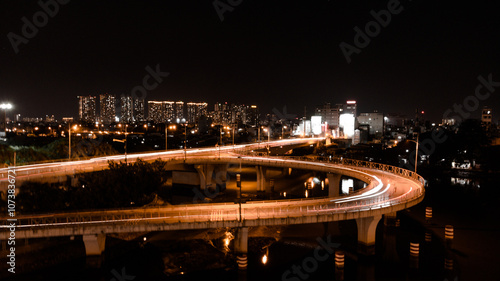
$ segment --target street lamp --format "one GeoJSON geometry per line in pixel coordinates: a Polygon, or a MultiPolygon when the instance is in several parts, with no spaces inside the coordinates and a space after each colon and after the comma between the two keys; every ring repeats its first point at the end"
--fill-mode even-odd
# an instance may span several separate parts
{"type": "Polygon", "coordinates": [[[8,103],[4,103],[0,104],[0,109],[4,110],[3,111],[3,120],[4,130],[3,135],[4,133],[6,137],[7,127],[6,116],[6,112],[8,109],[12,109],[12,104],[8,103]]]}
{"type": "Polygon", "coordinates": [[[125,148],[125,162],[127,166],[127,132],[128,124],[126,124],[125,127],[125,140],[124,144],[125,148]]]}
{"type": "Polygon", "coordinates": [[[235,144],[234,141],[234,127],[235,127],[233,123],[232,130],[232,137],[233,149],[235,144]]]}
{"type": "Polygon", "coordinates": [[[165,141],[166,149],[164,150],[167,150],[168,146],[167,148],[168,140],[167,142],[168,136],[168,129],[175,130],[176,128],[176,126],[174,125],[167,126],[165,123],[165,141]]]}
{"type": "Polygon", "coordinates": [[[219,145],[222,145],[222,125],[220,125],[220,134],[219,141],[219,145]]]}
{"type": "MultiPolygon", "coordinates": [[[[127,166],[127,130],[128,124],[126,124],[125,127],[125,138],[124,140],[118,139],[113,139],[113,141],[120,142],[124,143],[124,148],[125,152],[124,157],[125,155],[125,162],[127,166]]],[[[117,126],[121,128],[123,126],[120,124],[117,126]]]]}
{"type": "Polygon", "coordinates": [[[407,140],[415,143],[416,143],[416,147],[415,160],[415,165],[414,172],[417,173],[418,156],[418,149],[419,143],[418,141],[419,135],[417,132],[417,139],[416,141],[412,140],[407,140]]]}
{"type": "Polygon", "coordinates": [[[270,129],[266,128],[264,128],[263,131],[268,133],[268,144],[270,141],[270,129]]]}
{"type": "MultiPolygon", "coordinates": [[[[68,159],[71,159],[71,124],[69,124],[69,132],[68,130],[69,136],[69,150],[68,159]]],[[[77,130],[77,125],[74,125],[73,128],[73,130],[77,130]]]]}
{"type": "Polygon", "coordinates": [[[282,139],[284,139],[284,129],[287,129],[287,126],[282,126],[282,139]]]}
{"type": "Polygon", "coordinates": [[[184,150],[184,161],[186,161],[187,152],[186,148],[187,150],[187,123],[185,123],[185,135],[184,150]]]}
{"type": "Polygon", "coordinates": [[[242,190],[241,181],[241,174],[238,173],[236,176],[237,186],[239,189],[238,197],[239,205],[239,220],[241,223],[242,219],[241,204],[242,195],[241,197],[242,190]]]}

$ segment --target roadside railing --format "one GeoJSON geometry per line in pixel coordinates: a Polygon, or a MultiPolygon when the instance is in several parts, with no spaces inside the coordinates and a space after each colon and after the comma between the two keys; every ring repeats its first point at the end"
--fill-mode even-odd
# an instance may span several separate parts
{"type": "MultiPolygon", "coordinates": [[[[277,200],[267,201],[251,201],[242,205],[242,212],[241,216],[243,220],[270,218],[297,217],[318,214],[333,214],[360,211],[366,211],[403,204],[407,207],[411,202],[420,200],[424,192],[423,185],[423,178],[411,171],[388,165],[357,160],[334,158],[323,159],[304,157],[285,157],[288,159],[329,163],[333,165],[340,164],[354,167],[375,169],[392,173],[412,180],[419,184],[419,188],[412,189],[400,195],[396,196],[389,191],[381,195],[345,202],[349,197],[338,198],[334,200],[328,197],[324,198],[277,200]]],[[[239,220],[238,204],[230,203],[201,204],[161,207],[150,207],[135,209],[89,211],[81,212],[21,216],[17,216],[17,228],[21,228],[67,227],[73,225],[117,223],[119,224],[154,223],[176,223],[193,222],[232,221],[239,220]]],[[[270,157],[262,160],[262,163],[284,158],[270,157]]],[[[6,220],[1,220],[5,223],[0,225],[0,229],[7,229],[8,225],[6,220]]],[[[202,157],[217,160],[217,156],[202,157]]],[[[220,160],[227,160],[227,156],[220,160]]],[[[178,161],[183,157],[177,157],[178,161]]]]}
{"type": "MultiPolygon", "coordinates": [[[[239,221],[239,206],[231,202],[206,205],[194,205],[159,207],[153,207],[137,209],[69,213],[26,216],[18,216],[16,228],[20,230],[28,228],[36,228],[40,230],[44,228],[65,227],[70,227],[113,223],[119,225],[127,225],[141,223],[168,223],[172,224],[177,223],[207,222],[220,221],[239,221]]],[[[349,202],[332,202],[328,199],[318,199],[280,200],[278,205],[271,202],[253,202],[253,204],[243,204],[241,216],[243,220],[299,217],[322,214],[331,215],[342,213],[369,211],[393,206],[401,204],[407,204],[414,200],[418,200],[423,193],[419,188],[393,198],[388,195],[378,196],[368,199],[349,202]]],[[[4,219],[0,227],[2,233],[10,227],[4,219]]]]}
{"type": "MultiPolygon", "coordinates": [[[[98,166],[101,168],[93,170],[102,170],[102,167],[108,167],[107,160],[118,161],[124,161],[124,155],[114,155],[81,159],[62,159],[55,161],[42,161],[39,163],[31,163],[28,165],[16,166],[17,178],[20,180],[25,180],[24,177],[32,175],[41,175],[48,177],[58,174],[74,174],[80,171],[91,171],[90,166],[98,166]]],[[[254,149],[263,148],[267,145],[272,146],[280,146],[284,141],[288,145],[320,140],[322,138],[313,138],[311,139],[291,139],[276,141],[256,143],[240,144],[222,146],[217,149],[213,148],[212,152],[216,155],[218,150],[222,152],[233,152],[242,153],[246,151],[250,151],[254,149]]],[[[178,158],[178,156],[172,156],[169,154],[162,154],[162,151],[148,153],[137,153],[128,155],[128,161],[131,163],[140,158],[147,160],[161,158],[169,160],[173,158],[178,158]]],[[[7,180],[9,168],[0,168],[0,182],[7,180]]],[[[207,149],[205,148],[195,148],[186,150],[188,154],[195,152],[199,149],[207,149]]],[[[184,151],[180,149],[175,151],[180,153],[184,151]]]]}

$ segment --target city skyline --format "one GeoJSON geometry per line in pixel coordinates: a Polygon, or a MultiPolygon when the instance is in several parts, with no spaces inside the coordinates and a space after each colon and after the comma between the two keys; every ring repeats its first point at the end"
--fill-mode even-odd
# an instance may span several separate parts
{"type": "MultiPolygon", "coordinates": [[[[31,22],[34,14],[42,9],[35,1],[29,5],[12,2],[2,3],[2,10],[9,11],[2,18],[1,33],[2,61],[0,73],[4,79],[0,89],[0,101],[15,104],[14,112],[26,116],[76,116],[77,109],[73,97],[97,93],[130,94],[135,87],[143,85],[144,78],[154,72],[166,75],[147,82],[152,86],[144,93],[150,100],[203,100],[211,104],[221,100],[234,100],[246,104],[258,104],[265,113],[286,106],[289,112],[301,114],[305,105],[311,113],[318,104],[354,99],[359,101],[360,111],[400,112],[411,116],[416,108],[424,110],[431,120],[440,120],[446,111],[476,92],[481,76],[485,80],[500,81],[500,74],[494,62],[498,60],[497,50],[500,45],[496,36],[500,28],[488,3],[476,2],[472,5],[457,4],[451,7],[441,3],[431,5],[425,1],[401,2],[387,24],[382,22],[363,47],[356,43],[357,30],[366,31],[365,27],[386,10],[390,1],[377,3],[349,3],[326,1],[307,5],[245,2],[221,16],[212,3],[116,2],[85,1],[59,4],[58,11],[45,25],[37,27],[36,34],[13,47],[12,34],[23,36],[24,17],[31,22]],[[150,28],[138,27],[138,21],[150,28]]],[[[478,119],[482,107],[498,105],[500,97],[493,95],[481,101],[473,114],[478,119]]]]}

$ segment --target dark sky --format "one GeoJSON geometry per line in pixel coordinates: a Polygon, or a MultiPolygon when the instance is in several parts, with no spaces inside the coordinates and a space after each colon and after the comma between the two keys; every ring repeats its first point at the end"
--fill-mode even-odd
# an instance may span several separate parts
{"type": "MultiPolygon", "coordinates": [[[[16,113],[32,117],[55,114],[57,118],[64,116],[77,116],[77,95],[88,95],[129,93],[134,86],[141,85],[148,65],[154,68],[159,63],[161,71],[171,73],[157,88],[147,93],[147,99],[207,101],[211,109],[217,100],[259,105],[265,113],[287,106],[289,113],[302,114],[306,105],[309,113],[322,102],[341,103],[348,99],[357,99],[360,113],[377,109],[383,112],[399,112],[411,115],[415,108],[423,109],[431,120],[439,121],[445,110],[473,95],[478,82],[477,77],[491,74],[494,81],[500,81],[500,18],[494,1],[480,1],[444,3],[417,0],[401,2],[402,12],[392,15],[390,23],[380,31],[360,53],[351,55],[352,63],[347,62],[339,46],[342,41],[354,46],[355,26],[363,29],[373,18],[369,11],[385,9],[390,1],[256,1],[244,0],[230,12],[224,12],[224,21],[220,20],[212,1],[179,0],[175,1],[73,0],[59,7],[58,13],[25,44],[20,44],[16,55],[7,35],[11,32],[22,36],[23,16],[33,23],[33,15],[42,10],[37,1],[0,1],[0,102],[9,101],[16,107],[8,115],[16,113]]],[[[498,120],[500,87],[487,99],[480,102],[480,106],[489,105],[495,110],[494,121],[498,120]]]]}

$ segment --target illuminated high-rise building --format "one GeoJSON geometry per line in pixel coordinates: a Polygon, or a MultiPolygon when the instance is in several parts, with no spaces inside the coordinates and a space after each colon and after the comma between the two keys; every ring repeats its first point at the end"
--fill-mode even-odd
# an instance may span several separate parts
{"type": "Polygon", "coordinates": [[[315,113],[317,116],[321,116],[324,123],[325,121],[329,127],[333,129],[338,127],[339,125],[339,117],[343,110],[343,106],[344,105],[340,104],[333,105],[329,103],[325,103],[323,106],[316,108],[315,113]]]}
{"type": "Polygon", "coordinates": [[[156,123],[163,122],[162,102],[160,101],[148,101],[148,119],[151,121],[156,123]]]}
{"type": "Polygon", "coordinates": [[[348,100],[344,106],[343,114],[351,114],[355,117],[357,117],[357,105],[356,101],[352,100],[348,100]]]}
{"type": "Polygon", "coordinates": [[[133,110],[133,100],[131,96],[121,96],[121,112],[120,121],[123,122],[129,123],[134,121],[133,110]]]}
{"type": "Polygon", "coordinates": [[[96,97],[94,96],[78,96],[79,102],[79,119],[83,121],[90,122],[95,122],[96,120],[96,97]]]}
{"type": "Polygon", "coordinates": [[[383,134],[384,124],[384,117],[383,113],[375,112],[371,112],[373,113],[360,113],[360,114],[357,118],[358,124],[361,125],[367,125],[369,129],[369,134],[372,135],[379,135],[383,134]]]}
{"type": "Polygon", "coordinates": [[[108,124],[115,121],[116,114],[116,110],[115,108],[116,104],[116,100],[114,95],[112,95],[105,93],[107,94],[101,94],[100,97],[100,118],[103,123],[108,123],[108,124]]]}
{"type": "Polygon", "coordinates": [[[137,98],[133,100],[133,117],[135,121],[140,122],[144,121],[145,119],[145,108],[144,99],[137,99],[137,98]]]}
{"type": "Polygon", "coordinates": [[[148,120],[158,123],[174,122],[175,117],[174,106],[175,102],[171,101],[148,101],[148,120]]]}
{"type": "Polygon", "coordinates": [[[260,125],[260,117],[259,110],[257,106],[258,105],[252,105],[247,108],[246,117],[246,125],[259,127],[258,126],[260,125]]]}
{"type": "Polygon", "coordinates": [[[184,117],[184,102],[180,101],[176,101],[178,102],[175,102],[175,117],[177,120],[177,122],[180,122],[184,117]]]}
{"type": "Polygon", "coordinates": [[[190,102],[186,104],[187,116],[186,122],[190,123],[196,123],[199,119],[202,116],[207,115],[207,103],[196,103],[190,102]]]}

